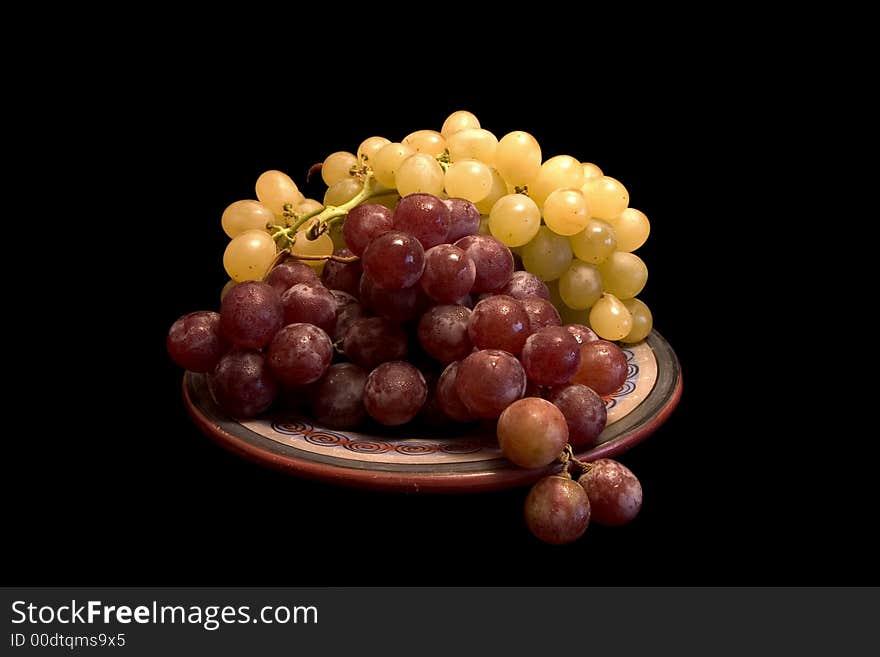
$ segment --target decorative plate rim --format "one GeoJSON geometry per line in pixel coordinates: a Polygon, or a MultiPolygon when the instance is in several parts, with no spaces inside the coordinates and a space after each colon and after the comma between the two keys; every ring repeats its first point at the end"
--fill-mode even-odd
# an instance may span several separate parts
{"type": "MultiPolygon", "coordinates": [[[[554,464],[534,470],[518,468],[502,458],[478,461],[472,471],[440,472],[428,470],[408,471],[371,467],[368,461],[362,461],[359,467],[348,467],[277,442],[252,431],[215,409],[205,408],[194,395],[195,375],[187,372],[182,381],[183,401],[192,420],[202,432],[228,450],[247,459],[283,472],[315,480],[353,487],[390,491],[452,493],[481,492],[528,485],[557,468],[554,464]]],[[[575,452],[579,459],[588,461],[620,454],[644,440],[665,422],[678,404],[683,389],[680,363],[668,342],[656,330],[645,340],[654,353],[657,364],[657,378],[651,391],[635,409],[610,427],[618,426],[619,434],[592,448],[575,452]]],[[[346,431],[333,430],[337,435],[346,431]]]]}

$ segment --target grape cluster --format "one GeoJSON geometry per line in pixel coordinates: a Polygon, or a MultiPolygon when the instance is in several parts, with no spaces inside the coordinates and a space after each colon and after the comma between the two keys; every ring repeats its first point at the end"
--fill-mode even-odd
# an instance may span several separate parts
{"type": "Polygon", "coordinates": [[[308,409],[320,423],[347,430],[371,421],[385,425],[495,421],[500,449],[511,462],[525,468],[545,468],[561,459],[562,472],[539,480],[527,497],[525,513],[529,529],[547,543],[567,543],[582,535],[591,517],[602,524],[620,524],[634,518],[641,503],[641,489],[632,473],[615,461],[577,462],[571,449],[594,446],[607,421],[604,397],[618,390],[627,376],[626,358],[614,341],[639,342],[651,332],[653,316],[637,295],[645,285],[648,270],[634,251],[646,241],[650,227],[644,214],[628,207],[628,190],[593,165],[563,154],[543,161],[539,143],[527,132],[511,132],[499,140],[467,111],[450,114],[440,131],[418,130],[398,142],[371,136],[354,152],[335,152],[319,168],[328,188],[322,202],[305,198],[291,178],[279,171],[265,171],[256,182],[257,200],[236,201],[224,210],[221,226],[231,239],[222,259],[230,280],[222,290],[220,312],[195,312],[178,319],[170,329],[166,344],[173,361],[190,371],[206,373],[210,390],[221,407],[237,418],[255,417],[275,405],[308,409]],[[568,473],[571,458],[585,471],[576,483],[568,473]]]}

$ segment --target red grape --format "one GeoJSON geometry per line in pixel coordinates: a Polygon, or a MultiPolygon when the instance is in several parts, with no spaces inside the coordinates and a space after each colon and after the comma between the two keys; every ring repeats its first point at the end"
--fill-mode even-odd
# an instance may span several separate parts
{"type": "Polygon", "coordinates": [[[446,241],[450,225],[450,210],[442,200],[435,196],[425,193],[414,193],[406,196],[399,201],[393,213],[393,225],[395,230],[407,233],[415,237],[423,246],[427,250],[446,241]]]}
{"type": "Polygon", "coordinates": [[[567,324],[565,327],[575,338],[579,344],[600,340],[598,336],[593,330],[586,326],[579,324],[567,324]]]}
{"type": "Polygon", "coordinates": [[[287,290],[281,298],[284,310],[284,324],[303,323],[309,323],[321,328],[329,334],[333,332],[336,320],[337,301],[330,291],[321,284],[312,285],[304,283],[297,283],[287,290]]]}
{"type": "Polygon", "coordinates": [[[365,316],[365,312],[363,306],[352,296],[340,291],[336,290],[333,293],[337,301],[336,320],[332,337],[335,342],[343,339],[348,329],[354,321],[365,316]],[[345,300],[340,297],[341,294],[345,294],[350,299],[345,300]]]}
{"type": "Polygon", "coordinates": [[[468,334],[468,321],[472,312],[464,306],[456,305],[440,305],[432,308],[422,315],[418,325],[417,333],[420,344],[429,355],[443,363],[447,363],[464,358],[471,353],[473,347],[468,334]]]}
{"type": "Polygon", "coordinates": [[[349,211],[343,225],[343,234],[346,245],[356,256],[363,256],[364,252],[371,241],[380,235],[391,230],[393,226],[392,221],[393,214],[391,210],[379,204],[362,204],[349,211]]]}
{"type": "Polygon", "coordinates": [[[377,285],[365,274],[361,277],[360,290],[361,300],[365,307],[379,315],[395,322],[401,323],[417,318],[430,301],[418,285],[398,290],[388,290],[377,285]]]}
{"type": "Polygon", "coordinates": [[[573,542],[583,535],[589,525],[591,509],[590,500],[582,487],[568,477],[553,475],[541,479],[530,490],[525,503],[525,519],[530,530],[538,539],[551,544],[565,544],[573,542]]]}
{"type": "Polygon", "coordinates": [[[497,426],[497,434],[502,453],[515,464],[527,468],[534,468],[546,466],[555,460],[563,450],[568,440],[568,428],[562,412],[549,401],[536,397],[527,397],[513,402],[500,415],[497,426]]]}
{"type": "Polygon", "coordinates": [[[468,294],[473,286],[476,274],[476,267],[472,259],[460,249],[450,244],[441,244],[428,249],[425,254],[425,268],[420,281],[421,286],[425,293],[435,301],[442,303],[452,303],[468,294]]]}
{"type": "Polygon", "coordinates": [[[559,313],[550,301],[539,297],[531,296],[520,300],[520,302],[528,314],[530,319],[530,332],[534,333],[542,328],[561,325],[561,319],[559,313]]]}
{"type": "Polygon", "coordinates": [[[625,381],[628,373],[628,366],[625,355],[622,350],[613,343],[603,340],[598,340],[582,344],[580,348],[580,364],[577,371],[570,381],[574,383],[578,383],[589,386],[600,395],[610,395],[619,389],[625,381]]]}
{"type": "Polygon", "coordinates": [[[266,281],[281,294],[295,284],[300,283],[306,283],[312,285],[318,284],[320,280],[315,272],[313,268],[304,263],[292,260],[288,260],[277,265],[270,271],[266,281]]]}
{"type": "Polygon", "coordinates": [[[370,243],[363,256],[363,270],[379,286],[390,290],[394,290],[411,287],[418,281],[424,271],[424,250],[420,242],[409,234],[397,231],[390,231],[379,236],[370,243]]]}
{"type": "MultiPolygon", "coordinates": [[[[331,290],[341,290],[354,295],[358,294],[359,284],[363,269],[360,260],[349,262],[341,262],[329,260],[324,265],[321,279],[325,287],[331,290]]],[[[333,250],[335,255],[342,257],[350,257],[354,254],[347,248],[333,250]]]]}
{"type": "Polygon", "coordinates": [[[456,380],[459,367],[459,362],[452,362],[445,368],[438,381],[435,392],[437,405],[444,414],[455,421],[462,422],[467,422],[472,421],[474,417],[463,403],[458,395],[456,388],[456,380]]]}
{"type": "Polygon", "coordinates": [[[166,345],[169,355],[176,364],[191,372],[207,372],[216,366],[226,349],[227,344],[220,330],[220,314],[209,311],[200,311],[187,314],[175,321],[167,334],[166,345]]]}
{"type": "Polygon", "coordinates": [[[560,409],[565,417],[569,430],[569,443],[574,447],[579,448],[592,447],[597,441],[607,422],[607,412],[605,403],[602,399],[592,388],[579,384],[572,384],[553,388],[547,398],[560,409]]]}
{"type": "Polygon", "coordinates": [[[550,300],[550,293],[546,284],[536,276],[528,271],[519,270],[514,271],[509,281],[499,292],[518,299],[524,299],[531,296],[534,296],[550,300]]]}
{"type": "Polygon", "coordinates": [[[471,414],[476,418],[494,419],[500,416],[504,409],[523,395],[526,387],[526,375],[520,363],[513,355],[505,351],[489,349],[472,353],[460,362],[456,376],[455,385],[459,398],[471,414]]]}
{"type": "Polygon", "coordinates": [[[426,381],[420,371],[410,364],[402,361],[392,361],[381,364],[372,371],[367,378],[364,390],[364,403],[367,413],[381,424],[392,426],[403,424],[414,418],[422,407],[427,397],[426,381]]]}
{"type": "Polygon", "coordinates": [[[273,373],[279,381],[286,385],[302,385],[314,382],[321,378],[329,366],[333,356],[333,347],[329,336],[319,327],[306,323],[294,323],[286,326],[277,332],[269,346],[267,358],[273,373]]]}
{"type": "Polygon", "coordinates": [[[614,526],[623,525],[633,520],[640,510],[642,502],[642,489],[639,480],[625,465],[610,459],[599,459],[591,464],[590,470],[581,476],[578,481],[589,498],[594,520],[600,524],[614,526]]]}
{"type": "Polygon", "coordinates": [[[470,235],[456,241],[454,245],[467,253],[475,263],[476,269],[476,276],[472,291],[475,293],[499,291],[510,281],[514,268],[513,256],[508,247],[493,237],[486,235],[470,235]]]}
{"type": "Polygon", "coordinates": [[[580,356],[580,347],[571,333],[561,326],[548,326],[529,336],[522,351],[521,362],[529,380],[541,386],[553,386],[567,383],[577,370],[580,356]]]}
{"type": "Polygon", "coordinates": [[[258,349],[268,344],[283,322],[283,313],[281,297],[275,288],[265,282],[257,281],[245,281],[234,286],[226,295],[221,304],[220,318],[222,334],[236,346],[248,349],[258,349]]]}
{"type": "Polygon", "coordinates": [[[339,363],[330,366],[324,375],[310,391],[311,407],[316,420],[332,428],[347,429],[356,427],[366,416],[363,398],[367,374],[363,369],[352,363],[339,363]]]}
{"type": "Polygon", "coordinates": [[[209,380],[211,390],[220,406],[232,416],[243,419],[253,417],[268,409],[278,396],[278,387],[262,354],[256,351],[233,349],[221,358],[209,380]]]}
{"type": "Polygon", "coordinates": [[[480,226],[481,218],[480,212],[473,203],[461,198],[451,198],[444,201],[450,212],[450,224],[449,231],[446,238],[446,242],[453,243],[465,236],[477,234],[480,226]]]}
{"type": "Polygon", "coordinates": [[[530,318],[520,301],[505,295],[495,295],[482,300],[476,304],[468,324],[468,330],[471,341],[477,348],[484,349],[490,348],[504,350],[516,355],[520,353],[530,333],[530,318]]]}
{"type": "Polygon", "coordinates": [[[407,337],[401,327],[384,318],[374,317],[355,320],[349,328],[343,340],[344,352],[348,359],[369,371],[381,363],[405,358],[407,354],[407,337]]]}

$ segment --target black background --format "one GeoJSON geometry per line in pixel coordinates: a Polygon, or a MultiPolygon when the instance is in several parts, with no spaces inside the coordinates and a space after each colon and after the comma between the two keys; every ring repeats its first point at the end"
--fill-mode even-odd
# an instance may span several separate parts
{"type": "MultiPolygon", "coordinates": [[[[83,139],[102,142],[100,173],[89,176],[86,190],[102,228],[89,234],[89,211],[80,214],[87,256],[64,255],[77,263],[79,276],[51,289],[50,310],[65,322],[40,373],[43,404],[7,454],[8,570],[16,584],[238,585],[581,584],[815,584],[877,582],[877,569],[868,565],[869,543],[844,533],[859,521],[859,511],[833,503],[842,484],[808,459],[814,455],[786,397],[789,356],[761,326],[791,320],[762,314],[762,279],[748,261],[765,257],[737,227],[760,210],[764,186],[742,178],[767,162],[746,135],[738,97],[725,84],[675,69],[606,71],[549,81],[515,73],[475,83],[408,84],[387,70],[367,80],[298,67],[274,87],[258,78],[205,83],[197,66],[171,76],[169,71],[145,76],[97,107],[83,139]],[[640,252],[651,272],[643,297],[654,311],[655,327],[669,340],[683,364],[684,392],[679,408],[656,434],[621,458],[642,480],[646,500],[639,518],[629,527],[608,529],[593,525],[576,545],[547,547],[529,535],[522,519],[523,490],[456,496],[381,494],[298,480],[240,460],[212,444],[189,422],[180,395],[181,373],[165,355],[165,332],[178,316],[196,309],[217,309],[223,282],[221,212],[231,201],[253,197],[253,184],[261,171],[275,167],[291,173],[307,195],[321,199],[323,188],[302,182],[308,166],[336,150],[354,150],[363,138],[376,134],[398,140],[417,128],[439,129],[446,115],[458,108],[470,109],[498,136],[518,128],[536,135],[546,157],[564,153],[595,162],[629,187],[632,203],[653,221],[650,240],[640,252]]],[[[828,408],[830,400],[817,393],[800,401],[828,408]]]]}

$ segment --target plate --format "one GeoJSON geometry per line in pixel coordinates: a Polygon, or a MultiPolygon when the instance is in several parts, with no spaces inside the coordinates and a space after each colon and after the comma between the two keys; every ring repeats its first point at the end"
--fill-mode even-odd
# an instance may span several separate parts
{"type": "MultiPolygon", "coordinates": [[[[433,433],[427,428],[399,427],[368,433],[322,427],[307,417],[290,413],[269,415],[250,420],[238,421],[225,414],[211,397],[204,375],[186,372],[183,381],[184,402],[193,420],[203,432],[229,450],[254,461],[295,475],[343,485],[375,489],[411,492],[479,492],[528,485],[559,466],[553,465],[538,469],[524,469],[514,465],[501,455],[494,433],[494,423],[475,424],[433,433]]],[[[588,461],[620,454],[645,439],[666,420],[677,404],[681,394],[682,378],[678,359],[667,341],[654,330],[644,342],[623,347],[629,364],[627,380],[619,391],[607,399],[608,423],[595,447],[575,453],[579,459],[588,461]]]]}

